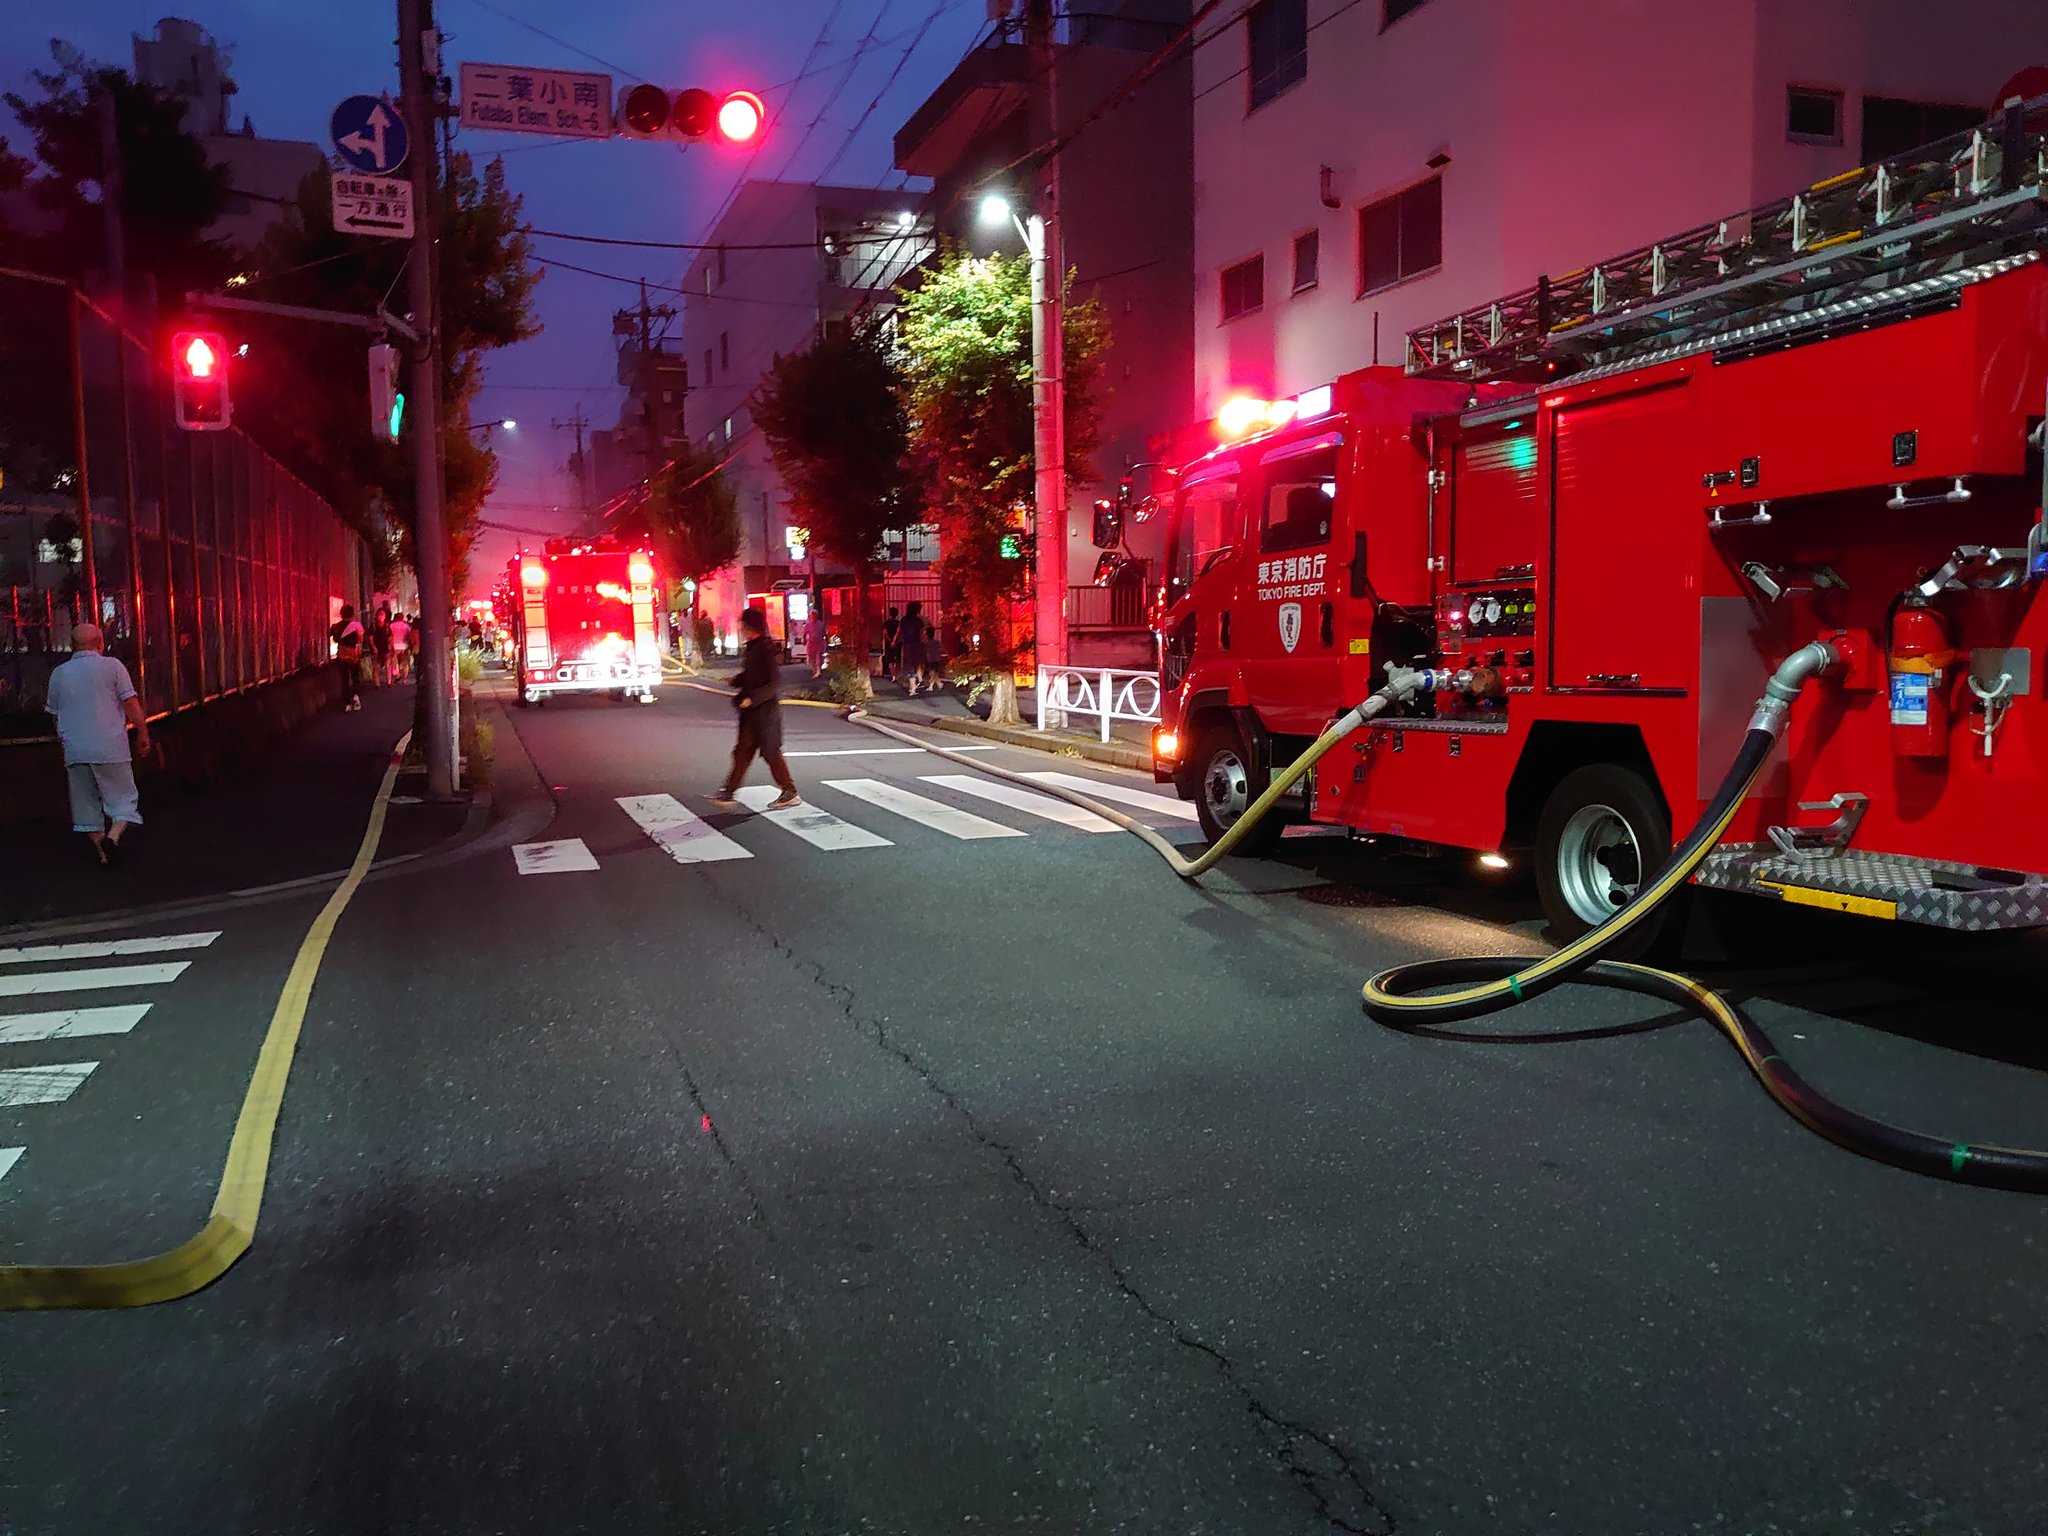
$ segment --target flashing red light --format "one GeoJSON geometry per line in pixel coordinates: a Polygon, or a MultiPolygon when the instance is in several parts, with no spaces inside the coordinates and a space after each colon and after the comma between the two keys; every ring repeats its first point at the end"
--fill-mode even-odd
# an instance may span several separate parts
{"type": "Polygon", "coordinates": [[[643,559],[635,559],[629,565],[629,574],[631,581],[637,585],[646,585],[652,582],[654,572],[651,563],[643,559]]]}
{"type": "Polygon", "coordinates": [[[186,331],[173,335],[171,351],[175,413],[180,428],[190,431],[224,431],[230,424],[228,345],[221,333],[186,331]]]}
{"type": "Polygon", "coordinates": [[[195,379],[206,379],[211,378],[218,363],[218,356],[214,346],[205,335],[192,335],[185,345],[181,359],[189,376],[195,379]]]}
{"type": "Polygon", "coordinates": [[[530,671],[530,679],[537,682],[547,680],[548,674],[545,669],[536,668],[530,671]]]}
{"type": "Polygon", "coordinates": [[[548,578],[546,568],[537,564],[526,564],[521,568],[521,581],[523,586],[529,588],[539,588],[546,585],[548,578]]]}
{"type": "Polygon", "coordinates": [[[761,98],[749,91],[736,91],[727,95],[719,106],[717,116],[718,131],[725,140],[732,143],[748,143],[759,134],[765,122],[765,108],[761,98]]]}

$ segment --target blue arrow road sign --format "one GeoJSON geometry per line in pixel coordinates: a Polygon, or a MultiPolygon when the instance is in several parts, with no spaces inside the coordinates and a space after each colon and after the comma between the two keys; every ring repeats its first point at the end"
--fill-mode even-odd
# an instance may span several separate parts
{"type": "Polygon", "coordinates": [[[389,175],[405,163],[408,152],[408,137],[402,116],[387,98],[361,94],[345,98],[334,110],[330,120],[330,135],[338,155],[350,168],[362,174],[389,175]]]}

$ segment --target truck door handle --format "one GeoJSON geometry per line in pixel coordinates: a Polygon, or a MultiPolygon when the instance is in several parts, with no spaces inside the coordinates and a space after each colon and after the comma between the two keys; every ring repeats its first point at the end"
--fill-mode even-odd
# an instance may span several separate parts
{"type": "Polygon", "coordinates": [[[1225,650],[1230,649],[1230,614],[1227,609],[1222,611],[1219,617],[1219,648],[1225,650]]]}
{"type": "Polygon", "coordinates": [[[1333,618],[1333,604],[1325,600],[1320,606],[1320,642],[1326,649],[1334,644],[1333,618]]]}

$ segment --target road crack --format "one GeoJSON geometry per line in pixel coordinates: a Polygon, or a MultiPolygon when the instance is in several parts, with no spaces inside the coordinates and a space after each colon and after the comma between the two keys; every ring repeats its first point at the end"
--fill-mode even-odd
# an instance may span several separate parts
{"type": "Polygon", "coordinates": [[[943,1082],[931,1064],[893,1036],[885,1023],[860,1012],[856,990],[829,977],[819,963],[801,954],[743,902],[729,898],[730,908],[797,972],[832,1000],[848,1023],[917,1077],[962,1123],[976,1144],[997,1156],[1013,1181],[1032,1203],[1058,1222],[1081,1250],[1106,1273],[1116,1290],[1166,1333],[1176,1346],[1203,1357],[1242,1403],[1268,1453],[1299,1486],[1319,1517],[1334,1530],[1349,1536],[1394,1536],[1395,1519],[1380,1503],[1358,1459],[1331,1434],[1283,1414],[1271,1406],[1226,1351],[1198,1337],[1137,1285],[1128,1271],[1079,1219],[1078,1208],[1056,1200],[1022,1163],[1015,1149],[994,1135],[955,1089],[943,1082]]]}

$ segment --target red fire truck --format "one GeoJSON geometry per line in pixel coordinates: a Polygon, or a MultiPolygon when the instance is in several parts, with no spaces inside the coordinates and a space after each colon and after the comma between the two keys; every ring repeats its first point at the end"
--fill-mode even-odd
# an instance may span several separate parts
{"type": "Polygon", "coordinates": [[[1812,639],[1829,639],[1841,655],[1794,712],[1780,752],[1695,878],[1703,886],[1963,930],[2048,924],[2048,664],[2047,605],[2036,600],[2048,563],[2042,425],[2048,404],[2048,97],[2008,107],[1982,129],[1459,314],[1410,335],[1405,368],[1368,368],[1283,402],[1232,400],[1220,425],[1239,435],[1175,475],[1158,623],[1163,699],[1154,775],[1193,801],[1212,841],[1339,714],[1376,689],[1388,663],[1442,669],[1454,682],[1388,711],[1325,754],[1305,784],[1294,814],[1363,834],[1469,851],[1493,869],[1529,863],[1554,928],[1574,936],[1614,913],[1694,822],[1742,739],[1746,714],[1775,663],[1812,639]]]}
{"type": "Polygon", "coordinates": [[[520,704],[541,703],[554,694],[603,693],[652,703],[662,672],[655,564],[651,552],[607,536],[593,539],[551,538],[538,553],[522,552],[508,564],[507,584],[518,596],[510,607],[520,704]]]}

